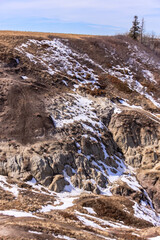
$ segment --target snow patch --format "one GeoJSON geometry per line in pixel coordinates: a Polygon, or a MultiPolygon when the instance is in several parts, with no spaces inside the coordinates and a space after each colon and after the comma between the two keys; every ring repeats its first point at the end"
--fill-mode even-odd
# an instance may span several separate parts
{"type": "MultiPolygon", "coordinates": [[[[53,115],[53,117],[57,128],[61,128],[65,125],[72,124],[76,121],[77,121],[81,122],[82,120],[82,125],[85,128],[91,131],[93,131],[96,126],[100,128],[103,128],[103,125],[99,119],[94,111],[94,108],[92,107],[93,101],[88,99],[87,97],[84,97],[78,94],[69,94],[70,98],[72,98],[72,100],[69,101],[68,101],[65,99],[64,98],[64,103],[66,107],[67,112],[63,112],[62,110],[59,111],[60,115],[59,119],[55,119],[53,115]],[[83,122],[87,122],[90,123],[91,126],[89,126],[84,123],[83,122]],[[71,101],[72,101],[72,105],[71,102],[71,101]]],[[[52,111],[52,108],[50,108],[49,111],[52,111]]]]}
{"type": "Polygon", "coordinates": [[[85,84],[90,83],[96,87],[95,85],[99,77],[95,74],[93,69],[87,67],[87,66],[84,62],[91,64],[103,70],[102,66],[96,63],[91,59],[89,57],[87,54],[81,54],[72,49],[68,46],[67,45],[65,40],[63,39],[54,38],[52,41],[48,40],[42,40],[42,41],[30,39],[26,43],[21,45],[21,46],[14,48],[18,51],[26,55],[29,59],[31,61],[35,64],[40,63],[50,75],[54,75],[55,73],[59,72],[63,73],[72,77],[75,77],[80,84],[85,84]],[[29,49],[32,45],[34,49],[38,48],[38,55],[31,53],[29,49]]]}
{"type": "Polygon", "coordinates": [[[140,185],[135,177],[136,176],[128,175],[122,175],[120,179],[124,182],[128,184],[127,185],[131,188],[136,191],[140,191],[140,188],[142,188],[141,185],[140,185]]]}
{"type": "Polygon", "coordinates": [[[59,200],[58,205],[52,206],[54,205],[49,205],[51,204],[44,206],[41,207],[43,208],[39,211],[44,213],[46,212],[50,212],[52,210],[64,210],[68,208],[73,206],[74,205],[73,202],[75,199],[76,198],[68,197],[61,197],[59,200]]]}
{"type": "Polygon", "coordinates": [[[96,223],[92,221],[87,219],[87,218],[80,216],[77,215],[77,218],[85,225],[90,227],[99,229],[103,231],[107,228],[105,228],[102,227],[96,223]]]}
{"type": "Polygon", "coordinates": [[[101,229],[102,230],[108,229],[108,227],[117,228],[131,228],[127,226],[120,223],[104,220],[94,216],[87,214],[82,213],[78,211],[75,211],[76,214],[80,221],[82,221],[85,225],[101,229]],[[100,225],[96,224],[96,223],[86,218],[89,218],[95,220],[95,221],[100,223],[100,225]],[[105,227],[103,227],[99,226],[101,225],[105,227]]]}
{"type": "Polygon", "coordinates": [[[148,238],[148,240],[160,240],[160,236],[158,236],[154,237],[148,238]]]}
{"type": "Polygon", "coordinates": [[[17,217],[32,217],[40,219],[42,219],[36,216],[31,213],[26,212],[22,211],[14,210],[3,210],[5,211],[0,211],[0,214],[5,215],[17,217]]]}
{"type": "Polygon", "coordinates": [[[150,209],[145,206],[141,204],[142,205],[138,205],[138,204],[136,201],[133,207],[135,213],[134,215],[138,218],[145,220],[152,223],[155,226],[160,226],[160,215],[155,213],[156,212],[152,209],[150,209]]]}
{"type": "MultiPolygon", "coordinates": [[[[147,93],[147,88],[145,87],[140,83],[136,80],[134,79],[134,75],[130,69],[128,68],[130,67],[120,67],[118,64],[117,66],[113,66],[112,69],[109,69],[109,74],[116,77],[123,82],[127,83],[129,88],[133,91],[135,91],[139,93],[139,94],[144,96],[152,102],[156,107],[160,108],[160,99],[155,100],[152,95],[151,93],[147,93]],[[127,70],[127,74],[125,73],[127,70]]],[[[150,75],[150,81],[151,79],[151,74],[147,73],[150,75]]],[[[160,70],[160,66],[159,64],[159,68],[160,70]]],[[[154,81],[153,79],[152,77],[152,81],[154,81]]],[[[131,62],[130,64],[132,64],[131,62]]]]}
{"type": "Polygon", "coordinates": [[[87,207],[83,207],[84,209],[88,211],[88,213],[93,214],[98,214],[92,209],[94,208],[87,207]]]}
{"type": "Polygon", "coordinates": [[[32,234],[36,234],[41,235],[43,233],[41,232],[33,231],[29,230],[28,232],[32,234]]]}
{"type": "Polygon", "coordinates": [[[72,240],[77,240],[75,238],[71,238],[67,236],[63,235],[58,235],[52,234],[54,238],[55,236],[56,240],[57,238],[61,239],[72,240]]]}
{"type": "Polygon", "coordinates": [[[0,176],[0,187],[4,189],[3,190],[10,192],[17,198],[19,193],[18,188],[16,184],[8,184],[6,180],[6,177],[2,176],[0,176]]]}
{"type": "Polygon", "coordinates": [[[26,76],[22,76],[20,77],[24,80],[27,80],[29,78],[26,76]]]}
{"type": "Polygon", "coordinates": [[[63,83],[67,86],[68,86],[68,83],[64,80],[62,80],[63,83]]]}
{"type": "Polygon", "coordinates": [[[144,76],[147,80],[148,80],[152,82],[157,83],[155,79],[154,80],[154,75],[148,70],[144,70],[142,71],[144,76]]]}
{"type": "Polygon", "coordinates": [[[135,108],[138,109],[143,109],[141,106],[131,105],[126,102],[128,100],[119,100],[120,103],[125,106],[135,109],[135,108]]]}

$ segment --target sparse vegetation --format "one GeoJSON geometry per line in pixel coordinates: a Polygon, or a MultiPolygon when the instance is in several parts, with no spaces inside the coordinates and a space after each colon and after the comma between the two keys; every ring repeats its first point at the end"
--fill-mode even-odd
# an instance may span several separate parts
{"type": "Polygon", "coordinates": [[[128,200],[123,197],[104,197],[100,199],[87,199],[84,201],[82,201],[82,206],[87,207],[92,207],[99,217],[100,217],[107,220],[112,220],[123,221],[126,225],[130,225],[132,226],[141,228],[146,227],[153,226],[149,222],[142,220],[139,221],[133,214],[133,202],[128,199],[128,200]],[[124,209],[126,207],[128,209],[127,212],[123,211],[123,207],[124,209]]]}
{"type": "Polygon", "coordinates": [[[125,93],[127,94],[131,94],[133,91],[129,88],[127,83],[126,82],[122,82],[121,80],[114,76],[112,76],[108,74],[104,75],[106,74],[102,75],[99,78],[99,82],[100,86],[102,89],[106,89],[108,85],[112,84],[110,85],[112,85],[120,91],[125,93]]]}
{"type": "Polygon", "coordinates": [[[148,48],[153,51],[158,55],[160,55],[160,38],[156,36],[154,32],[152,30],[152,33],[145,33],[144,23],[145,24],[144,18],[142,18],[141,24],[140,26],[140,22],[138,20],[138,16],[134,16],[134,19],[133,24],[130,30],[127,34],[129,36],[135,40],[139,41],[142,44],[148,48]]]}

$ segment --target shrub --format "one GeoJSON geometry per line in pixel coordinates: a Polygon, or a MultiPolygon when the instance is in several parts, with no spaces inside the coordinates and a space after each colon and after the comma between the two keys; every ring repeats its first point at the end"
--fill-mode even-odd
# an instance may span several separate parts
{"type": "Polygon", "coordinates": [[[109,75],[109,78],[112,84],[115,85],[115,86],[118,90],[128,94],[130,94],[134,91],[131,90],[126,82],[122,82],[121,80],[114,76],[109,75]]]}
{"type": "Polygon", "coordinates": [[[87,90],[87,93],[92,95],[93,96],[104,96],[106,93],[106,91],[102,89],[97,88],[99,89],[95,89],[93,90],[91,89],[87,90]]]}
{"type": "Polygon", "coordinates": [[[157,85],[156,87],[153,83],[149,82],[142,82],[141,84],[145,87],[146,87],[148,92],[157,92],[157,85]]]}
{"type": "Polygon", "coordinates": [[[91,74],[88,73],[86,76],[86,80],[90,80],[91,78],[91,74]]]}
{"type": "Polygon", "coordinates": [[[111,85],[117,88],[118,90],[128,94],[131,94],[132,92],[132,90],[131,90],[126,82],[122,82],[121,80],[114,76],[112,76],[108,74],[104,74],[100,76],[99,79],[99,84],[101,89],[107,89],[105,88],[109,85],[111,85]]]}

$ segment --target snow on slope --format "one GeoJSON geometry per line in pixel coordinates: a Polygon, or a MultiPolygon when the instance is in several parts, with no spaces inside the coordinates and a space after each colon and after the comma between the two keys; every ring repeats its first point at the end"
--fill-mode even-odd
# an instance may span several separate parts
{"type": "Polygon", "coordinates": [[[109,227],[116,228],[129,228],[129,227],[122,224],[116,222],[103,220],[97,217],[87,214],[82,213],[78,211],[75,211],[75,212],[77,215],[80,221],[82,221],[85,225],[92,226],[96,228],[99,228],[100,230],[104,230],[109,227]],[[103,226],[105,227],[102,227],[97,224],[95,224],[92,220],[88,220],[91,219],[95,220],[101,224],[103,226]]]}
{"type": "Polygon", "coordinates": [[[0,187],[6,191],[11,192],[17,199],[19,192],[17,185],[13,184],[8,184],[5,176],[0,176],[0,187]]]}
{"type": "MultiPolygon", "coordinates": [[[[120,66],[118,65],[114,66],[110,69],[105,69],[97,63],[90,59],[88,55],[83,55],[73,50],[67,46],[67,40],[62,40],[55,38],[53,41],[45,40],[40,41],[36,40],[28,40],[26,44],[22,44],[21,46],[16,48],[19,52],[26,55],[34,64],[40,63],[49,74],[53,75],[59,72],[77,79],[77,89],[81,84],[92,83],[93,87],[98,87],[97,85],[98,77],[92,68],[87,68],[87,62],[99,68],[101,71],[117,77],[123,82],[128,84],[129,88],[148,98],[154,105],[160,108],[160,100],[155,100],[152,93],[147,93],[147,89],[135,79],[130,67],[135,62],[142,67],[142,72],[145,78],[156,85],[157,83],[152,73],[144,68],[142,64],[148,64],[160,70],[160,65],[156,63],[153,59],[150,59],[149,55],[139,49],[135,46],[133,49],[129,44],[128,49],[132,51],[131,56],[126,66],[120,66]],[[38,48],[38,54],[29,50],[31,48],[38,48]],[[89,81],[87,77],[89,74],[89,81]]],[[[86,131],[91,133],[93,135],[87,134],[83,135],[83,137],[88,137],[94,141],[99,141],[103,150],[105,159],[109,156],[103,143],[101,140],[101,135],[99,129],[103,129],[105,127],[95,112],[93,106],[94,102],[86,97],[83,97],[77,94],[70,94],[72,101],[64,99],[63,105],[65,106],[65,111],[59,109],[58,119],[52,112],[52,106],[49,110],[53,120],[57,128],[62,128],[66,125],[76,122],[80,122],[82,126],[86,131]]],[[[113,183],[119,179],[127,184],[134,190],[138,191],[141,187],[135,178],[131,173],[123,175],[126,170],[126,167],[123,160],[113,155],[112,158],[117,159],[117,169],[111,168],[99,159],[98,163],[93,161],[96,171],[102,172],[104,176],[106,176],[111,183],[113,183]]],[[[135,202],[134,209],[136,217],[150,221],[155,225],[160,225],[159,216],[156,216],[153,209],[148,210],[147,206],[139,205],[135,202]]],[[[46,212],[52,210],[63,210],[73,205],[73,198],[68,199],[68,196],[57,195],[62,204],[63,205],[47,205],[42,207],[41,212],[46,212]]],[[[78,193],[79,190],[74,188],[71,184],[69,177],[64,173],[66,179],[71,185],[65,189],[73,193],[74,191],[78,193]]],[[[102,194],[108,195],[112,195],[109,188],[107,185],[105,189],[100,189],[102,194]]],[[[91,224],[91,221],[85,219],[86,216],[79,215],[79,220],[86,224],[91,224]]],[[[63,80],[63,83],[68,86],[67,82],[63,80]]],[[[92,156],[85,156],[89,159],[92,156]]],[[[78,152],[81,153],[80,146],[78,152]]],[[[90,180],[94,183],[94,179],[90,180]]]]}
{"type": "MultiPolygon", "coordinates": [[[[160,108],[160,99],[155,100],[155,99],[152,93],[148,93],[147,91],[147,87],[145,87],[139,82],[135,79],[134,80],[134,75],[130,69],[129,67],[120,67],[118,64],[117,66],[113,66],[112,69],[109,70],[110,75],[114,76],[121,80],[122,82],[126,82],[131,90],[138,92],[139,94],[144,96],[152,102],[156,107],[160,108]],[[126,71],[128,72],[127,74],[125,73],[126,71]],[[123,74],[122,72],[123,70],[123,74]]],[[[150,77],[150,81],[152,81],[157,84],[157,82],[153,78],[152,73],[147,71],[147,72],[151,77],[152,75],[152,80],[150,77]]],[[[146,72],[145,75],[146,77],[146,72]]],[[[144,69],[143,71],[145,71],[144,69]]]]}
{"type": "Polygon", "coordinates": [[[159,69],[160,71],[160,63],[156,62],[152,56],[145,51],[140,48],[141,47],[134,45],[136,46],[130,45],[130,44],[126,42],[126,43],[128,46],[128,48],[130,52],[130,56],[131,56],[129,60],[129,64],[131,64],[136,61],[137,63],[137,64],[141,65],[145,64],[152,67],[156,69],[159,69]]]}
{"type": "Polygon", "coordinates": [[[40,220],[40,218],[36,216],[31,213],[26,212],[22,211],[18,211],[13,209],[14,210],[8,210],[0,211],[0,214],[5,215],[17,217],[30,217],[39,218],[40,220]]]}
{"type": "MultiPolygon", "coordinates": [[[[126,167],[124,163],[124,160],[117,156],[116,155],[110,156],[107,151],[105,146],[102,140],[101,131],[105,131],[106,127],[101,121],[95,111],[95,102],[91,100],[86,97],[83,97],[78,94],[68,94],[69,99],[64,98],[63,100],[61,97],[61,103],[64,108],[65,105],[65,111],[59,107],[61,106],[56,107],[56,111],[58,112],[57,116],[53,109],[52,103],[48,109],[49,113],[52,117],[54,124],[57,128],[62,128],[66,125],[76,123],[80,123],[86,133],[81,136],[87,138],[96,143],[99,143],[102,149],[104,156],[105,160],[110,157],[116,162],[117,168],[108,165],[100,159],[98,162],[92,161],[93,166],[97,172],[99,171],[103,172],[103,175],[107,177],[110,181],[114,181],[116,179],[125,171],[126,167]],[[107,169],[107,174],[105,173],[107,169]]],[[[79,144],[77,142],[77,147],[79,148],[78,153],[82,153],[81,149],[79,144]]],[[[89,159],[93,156],[87,155],[89,156],[84,156],[89,159]]],[[[105,192],[105,189],[101,190],[103,192],[105,192]]],[[[104,108],[106,107],[104,102],[104,108]]],[[[108,107],[112,109],[112,106],[108,107]]],[[[71,180],[67,179],[69,182],[71,180]]],[[[95,181],[92,179],[93,183],[95,181]]]]}
{"type": "Polygon", "coordinates": [[[73,240],[77,240],[75,238],[71,238],[67,236],[58,234],[58,235],[53,234],[52,233],[53,237],[60,239],[73,240]]]}
{"type": "Polygon", "coordinates": [[[141,202],[143,203],[139,205],[136,201],[133,208],[134,208],[134,215],[138,218],[143,219],[150,222],[155,226],[160,226],[160,215],[155,213],[156,212],[152,209],[150,209],[146,208],[146,207],[145,203],[141,202]]]}
{"type": "Polygon", "coordinates": [[[65,43],[65,44],[59,39],[56,38],[52,40],[54,41],[44,40],[40,41],[36,40],[29,40],[24,44],[23,44],[15,49],[27,56],[30,60],[31,61],[36,64],[39,63],[44,67],[45,67],[47,72],[52,75],[59,72],[70,76],[75,78],[75,81],[77,78],[79,83],[84,84],[89,83],[94,84],[94,87],[96,87],[96,81],[98,80],[98,76],[95,74],[93,69],[86,67],[88,66],[84,63],[84,61],[96,66],[100,68],[102,68],[102,67],[89,58],[87,54],[83,55],[84,54],[77,53],[71,49],[67,46],[67,40],[62,40],[66,42],[65,43]],[[34,53],[35,54],[28,52],[30,51],[29,49],[31,46],[36,49],[38,46],[38,54],[34,53]],[[89,76],[89,80],[87,80],[87,76],[89,76]]]}
{"type": "Polygon", "coordinates": [[[153,237],[147,239],[149,240],[159,240],[160,238],[160,236],[156,236],[158,237],[153,237]]]}
{"type": "MultiPolygon", "coordinates": [[[[156,100],[152,94],[147,92],[147,88],[134,78],[134,74],[131,70],[131,66],[135,64],[139,65],[142,69],[142,72],[145,78],[155,84],[157,84],[156,80],[153,75],[151,71],[146,70],[145,64],[159,70],[160,66],[153,58],[150,58],[149,54],[142,50],[137,46],[132,46],[126,42],[128,46],[128,50],[130,51],[130,57],[128,62],[122,64],[122,66],[112,66],[112,68],[105,68],[91,59],[87,54],[83,54],[79,53],[67,46],[67,39],[61,39],[55,38],[52,40],[40,40],[42,41],[31,39],[24,43],[20,46],[15,48],[16,50],[27,56],[34,64],[41,64],[46,72],[52,75],[59,72],[72,77],[78,83],[74,85],[76,90],[81,84],[85,84],[90,83],[93,89],[98,87],[97,83],[98,77],[92,68],[87,67],[87,63],[99,69],[104,73],[110,73],[108,74],[118,77],[122,81],[127,83],[130,89],[136,91],[140,94],[144,96],[152,102],[156,106],[160,109],[160,99],[156,100]],[[37,49],[36,52],[30,50],[32,49],[37,49]]],[[[104,51],[104,55],[106,51],[113,57],[111,58],[116,58],[116,50],[109,53],[105,47],[104,51]]],[[[63,82],[67,86],[68,82],[63,82]]]]}
{"type": "MultiPolygon", "coordinates": [[[[95,110],[95,108],[91,106],[94,104],[92,100],[89,99],[78,94],[68,94],[69,97],[70,95],[70,99],[67,101],[65,98],[64,101],[65,111],[61,110],[59,110],[60,117],[58,118],[60,119],[55,119],[55,121],[56,127],[61,128],[65,125],[73,123],[76,121],[85,122],[83,123],[87,122],[90,123],[88,127],[85,123],[83,126],[83,127],[88,129],[93,132],[94,132],[96,128],[97,132],[99,128],[103,129],[105,127],[96,114],[94,110],[95,110]]],[[[52,107],[50,110],[52,111],[52,107]]]]}
{"type": "MultiPolygon", "coordinates": [[[[27,212],[14,209],[6,210],[0,210],[0,214],[5,215],[17,217],[30,217],[39,219],[43,218],[36,216],[36,213],[47,213],[51,211],[56,211],[58,210],[63,211],[75,205],[74,200],[78,200],[81,194],[85,192],[81,189],[76,188],[72,189],[72,191],[68,193],[67,192],[57,193],[50,191],[46,188],[46,191],[44,191],[45,188],[39,184],[35,183],[35,181],[30,181],[26,182],[33,187],[29,190],[41,194],[54,196],[56,200],[52,203],[46,205],[42,205],[38,211],[34,212],[27,212]]],[[[92,227],[97,229],[104,230],[108,228],[130,228],[125,225],[121,222],[122,223],[116,222],[103,220],[96,216],[96,212],[91,208],[83,208],[88,211],[88,214],[85,214],[78,211],[75,211],[77,217],[84,225],[92,227]],[[95,221],[98,222],[99,223],[95,223],[95,221]]],[[[153,208],[148,208],[147,203],[143,202],[139,204],[135,201],[133,206],[134,214],[137,218],[143,219],[150,222],[156,226],[160,226],[160,215],[156,214],[153,208]]],[[[128,172],[128,175],[124,175],[120,176],[121,180],[126,182],[130,181],[129,183],[130,187],[138,191],[141,187],[134,177],[128,172]]],[[[106,192],[102,194],[106,195],[111,196],[112,194],[106,191],[106,192]]],[[[19,188],[19,191],[23,190],[25,194],[24,188],[19,188]]],[[[7,176],[5,180],[7,184],[7,176]]],[[[10,186],[14,187],[14,183],[10,186]]],[[[3,190],[8,191],[7,188],[3,190]]],[[[16,183],[15,186],[16,189],[16,183]]],[[[2,178],[3,181],[3,177],[2,178]]]]}

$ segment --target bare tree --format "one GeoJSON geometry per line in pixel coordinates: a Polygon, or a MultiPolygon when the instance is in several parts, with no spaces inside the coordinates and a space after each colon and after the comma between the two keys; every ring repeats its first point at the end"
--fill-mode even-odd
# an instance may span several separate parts
{"type": "Polygon", "coordinates": [[[143,38],[145,29],[144,31],[144,18],[142,18],[142,20],[140,30],[140,40],[142,44],[143,42],[143,38]]]}

